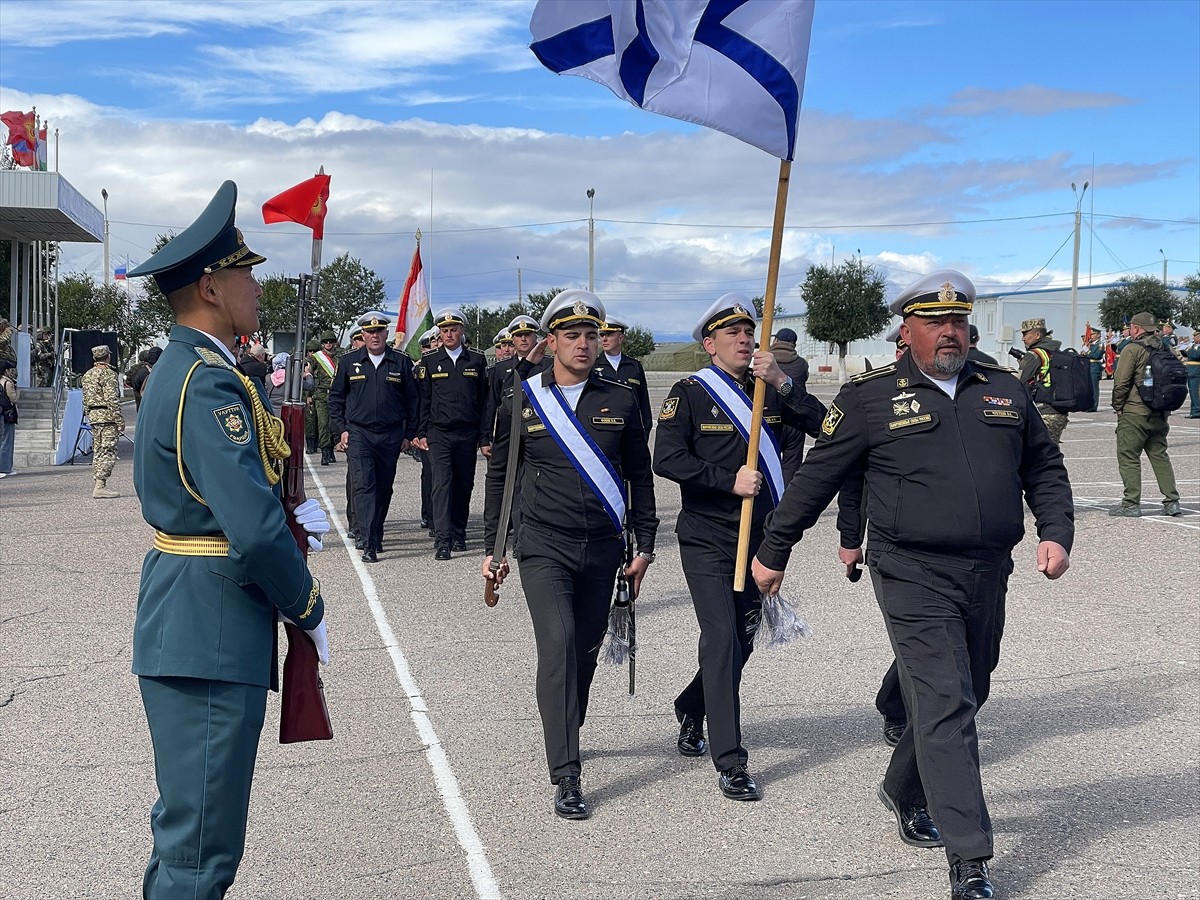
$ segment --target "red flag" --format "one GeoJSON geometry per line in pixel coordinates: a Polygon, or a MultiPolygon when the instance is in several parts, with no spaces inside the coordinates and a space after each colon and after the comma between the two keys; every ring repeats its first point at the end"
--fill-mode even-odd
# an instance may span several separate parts
{"type": "Polygon", "coordinates": [[[265,224],[270,224],[285,221],[293,221],[312,228],[314,239],[322,239],[331,176],[320,174],[290,188],[271,198],[263,204],[263,216],[265,224]]]}
{"type": "Polygon", "coordinates": [[[9,132],[7,142],[12,148],[13,159],[20,166],[37,167],[36,144],[37,146],[36,119],[34,112],[9,111],[0,114],[0,119],[7,127],[9,132]]]}
{"type": "Polygon", "coordinates": [[[1085,344],[1090,344],[1096,337],[1098,333],[1096,331],[1090,324],[1090,320],[1086,322],[1085,331],[1083,337],[1085,344]]]}

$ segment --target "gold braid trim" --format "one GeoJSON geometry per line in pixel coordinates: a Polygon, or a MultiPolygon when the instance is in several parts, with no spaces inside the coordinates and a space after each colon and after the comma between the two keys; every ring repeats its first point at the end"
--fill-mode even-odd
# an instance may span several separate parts
{"type": "Polygon", "coordinates": [[[191,378],[197,369],[204,364],[203,361],[196,361],[188,372],[183,382],[177,412],[175,435],[176,456],[178,473],[182,484],[192,497],[202,505],[207,506],[206,502],[191,485],[184,474],[182,447],[182,427],[184,404],[187,388],[191,378]]]}
{"type": "Polygon", "coordinates": [[[285,439],[283,421],[266,410],[257,390],[251,380],[239,371],[232,370],[242,382],[249,397],[256,433],[260,456],[269,485],[274,486],[282,479],[282,461],[290,457],[290,448],[285,439]]]}

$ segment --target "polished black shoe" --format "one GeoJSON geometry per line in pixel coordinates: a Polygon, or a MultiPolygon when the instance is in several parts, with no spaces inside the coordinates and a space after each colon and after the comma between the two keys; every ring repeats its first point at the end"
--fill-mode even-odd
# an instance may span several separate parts
{"type": "Polygon", "coordinates": [[[450,560],[451,558],[451,550],[448,546],[437,547],[434,557],[435,560],[441,561],[450,560]]]}
{"type": "Polygon", "coordinates": [[[576,776],[566,776],[560,780],[557,786],[554,803],[554,813],[561,818],[572,820],[581,820],[588,819],[591,815],[591,811],[582,793],[580,778],[576,776]]]}
{"type": "Polygon", "coordinates": [[[907,722],[904,720],[893,719],[884,717],[882,729],[884,741],[887,745],[893,747],[897,746],[907,726],[907,722]]]}
{"type": "Polygon", "coordinates": [[[424,529],[431,529],[432,525],[431,521],[425,517],[420,518],[420,527],[424,529]]]}
{"type": "Polygon", "coordinates": [[[465,540],[461,539],[455,539],[452,544],[452,550],[455,552],[466,552],[467,548],[465,540]]]}
{"type": "Polygon", "coordinates": [[[923,806],[901,806],[890,797],[881,783],[878,790],[878,797],[886,808],[895,815],[900,838],[903,842],[912,846],[924,848],[934,848],[943,846],[941,834],[923,806]]]}
{"type": "Polygon", "coordinates": [[[732,800],[745,801],[757,801],[761,799],[761,792],[753,777],[748,772],[744,766],[737,766],[720,772],[719,781],[719,787],[725,797],[732,800]]]}
{"type": "Polygon", "coordinates": [[[949,877],[951,885],[951,900],[990,900],[994,895],[986,860],[968,860],[955,863],[950,868],[949,877]]]}
{"type": "Polygon", "coordinates": [[[360,550],[364,550],[366,546],[366,539],[363,537],[355,537],[354,542],[355,549],[360,550]]]}
{"type": "Polygon", "coordinates": [[[378,561],[377,551],[373,548],[366,548],[363,553],[361,558],[363,562],[374,563],[378,561]]]}
{"type": "Polygon", "coordinates": [[[703,720],[684,715],[680,719],[680,730],[677,745],[678,752],[682,755],[688,757],[698,757],[705,754],[707,747],[702,728],[703,720]]]}

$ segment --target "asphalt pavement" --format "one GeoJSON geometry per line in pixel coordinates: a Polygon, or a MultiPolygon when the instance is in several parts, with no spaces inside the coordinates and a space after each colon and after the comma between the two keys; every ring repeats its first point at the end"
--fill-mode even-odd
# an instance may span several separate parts
{"type": "MultiPolygon", "coordinates": [[[[534,697],[534,639],[516,573],[493,610],[481,602],[482,461],[465,553],[440,563],[418,521],[419,465],[402,456],[381,562],[365,566],[343,536],[345,462],[309,466],[308,491],[332,507],[336,530],[310,564],[325,588],[332,658],[323,675],[336,734],[332,743],[278,745],[278,696],[271,695],[259,757],[245,858],[230,898],[729,898],[943,898],[949,895],[944,853],[906,847],[874,793],[889,758],[872,700],[891,656],[868,578],[850,585],[837,561],[834,513],[828,511],[795,551],[785,587],[816,633],[798,646],[753,654],[742,687],[744,741],[765,795],[761,803],[734,803],[720,796],[711,760],[679,757],[671,700],[695,670],[697,629],[673,533],[679,489],[659,479],[660,550],[638,601],[640,651],[636,695],[629,696],[626,669],[600,668],[582,736],[584,789],[595,810],[586,823],[555,818],[534,697]]],[[[1120,496],[1111,413],[1073,415],[1063,443],[1075,492],[1077,535],[1071,570],[1055,583],[1037,574],[1032,533],[1015,551],[1002,656],[990,700],[979,715],[983,778],[997,835],[993,877],[1002,898],[1186,898],[1200,896],[1200,621],[1196,574],[1200,561],[1200,421],[1172,417],[1171,452],[1186,514],[1163,518],[1148,465],[1142,519],[1112,519],[1105,512],[1120,496]]],[[[123,494],[117,501],[92,501],[88,465],[26,471],[0,482],[0,898],[137,897],[150,842],[148,811],[156,795],[150,743],[129,659],[139,570],[152,536],[133,495],[130,448],[123,441],[111,485],[123,494]]],[[[671,379],[653,377],[656,404],[671,379]]],[[[836,388],[817,384],[813,390],[827,403],[836,388]]]]}

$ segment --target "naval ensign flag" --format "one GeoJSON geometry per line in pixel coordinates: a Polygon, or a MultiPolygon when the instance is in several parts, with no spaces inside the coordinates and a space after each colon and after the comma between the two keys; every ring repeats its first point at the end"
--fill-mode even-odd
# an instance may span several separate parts
{"type": "Polygon", "coordinates": [[[531,19],[532,51],[551,72],[583,76],[606,86],[618,96],[646,110],[721,130],[784,160],[793,159],[813,18],[814,0],[539,0],[531,19]]]}

